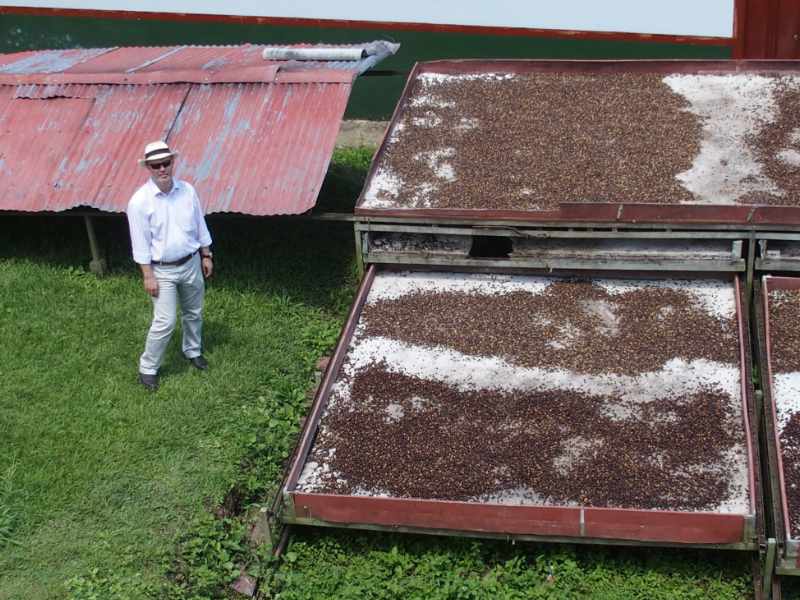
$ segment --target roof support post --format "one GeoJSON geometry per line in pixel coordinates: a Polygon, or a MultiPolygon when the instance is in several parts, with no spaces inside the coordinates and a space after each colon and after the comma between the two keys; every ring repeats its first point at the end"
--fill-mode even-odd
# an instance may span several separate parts
{"type": "Polygon", "coordinates": [[[90,271],[99,276],[105,275],[107,271],[107,267],[105,259],[101,257],[92,219],[89,215],[84,215],[84,221],[86,226],[92,258],[90,265],[90,271]]]}
{"type": "Polygon", "coordinates": [[[746,263],[745,290],[745,300],[744,311],[749,315],[750,301],[752,294],[755,263],[756,245],[755,232],[751,231],[749,234],[748,243],[748,247],[746,263]]]}
{"type": "Polygon", "coordinates": [[[761,588],[762,592],[762,596],[765,600],[769,600],[771,597],[772,586],[774,575],[775,560],[777,547],[777,543],[775,538],[768,538],[767,543],[764,566],[762,584],[761,588]]]}
{"type": "Polygon", "coordinates": [[[360,230],[358,221],[354,224],[355,252],[357,274],[360,281],[364,275],[364,253],[363,242],[367,239],[365,234],[360,230]]]}

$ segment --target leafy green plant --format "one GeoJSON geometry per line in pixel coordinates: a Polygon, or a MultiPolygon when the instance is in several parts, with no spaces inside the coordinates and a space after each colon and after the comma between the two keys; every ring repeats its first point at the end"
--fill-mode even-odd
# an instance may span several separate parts
{"type": "Polygon", "coordinates": [[[220,519],[208,514],[203,514],[196,518],[187,534],[180,537],[178,544],[178,560],[173,567],[172,578],[177,589],[186,592],[185,596],[195,599],[219,597],[221,589],[235,580],[240,575],[240,566],[247,563],[251,555],[244,538],[245,534],[244,524],[239,519],[225,518],[220,519]]]}
{"type": "Polygon", "coordinates": [[[68,579],[65,585],[69,600],[141,600],[160,597],[153,587],[142,582],[138,573],[128,576],[124,576],[103,572],[98,568],[93,568],[87,574],[72,577],[68,579]]]}
{"type": "Polygon", "coordinates": [[[741,600],[747,597],[749,583],[744,563],[726,556],[711,557],[701,561],[693,561],[690,553],[637,551],[515,544],[459,539],[436,539],[408,536],[347,533],[305,532],[291,545],[273,584],[273,597],[283,600],[309,600],[318,598],[423,599],[427,600],[474,599],[556,599],[595,598],[603,600],[652,599],[698,599],[741,600]]]}
{"type": "Polygon", "coordinates": [[[366,174],[376,150],[376,149],[370,146],[361,146],[357,147],[341,147],[335,149],[332,157],[332,161],[334,169],[347,168],[356,173],[366,174]]]}
{"type": "Polygon", "coordinates": [[[335,344],[339,334],[341,326],[338,322],[333,322],[320,320],[320,321],[310,323],[303,328],[301,332],[301,339],[310,359],[312,359],[326,353],[330,352],[335,344]]]}

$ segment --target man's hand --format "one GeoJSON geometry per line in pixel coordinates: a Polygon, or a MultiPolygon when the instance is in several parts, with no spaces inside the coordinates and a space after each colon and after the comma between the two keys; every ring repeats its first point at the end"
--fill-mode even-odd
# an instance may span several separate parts
{"type": "Polygon", "coordinates": [[[145,274],[143,278],[144,287],[146,291],[150,296],[154,297],[158,297],[159,291],[158,283],[154,275],[151,273],[149,274],[145,274]]]}
{"type": "Polygon", "coordinates": [[[159,291],[159,287],[151,265],[147,264],[140,264],[143,277],[143,284],[146,291],[151,297],[158,297],[159,291]]]}
{"type": "Polygon", "coordinates": [[[204,277],[208,279],[212,276],[213,272],[213,261],[211,257],[202,257],[202,269],[204,277]]]}

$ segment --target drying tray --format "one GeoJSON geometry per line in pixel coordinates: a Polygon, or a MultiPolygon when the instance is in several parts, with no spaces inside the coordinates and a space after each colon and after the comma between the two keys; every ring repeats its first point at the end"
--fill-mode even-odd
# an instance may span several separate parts
{"type": "MultiPolygon", "coordinates": [[[[419,272],[399,273],[371,266],[366,274],[307,420],[282,492],[282,520],[287,523],[456,535],[599,543],[715,547],[754,550],[762,531],[756,435],[749,426],[753,419],[752,392],[749,369],[749,343],[747,318],[742,309],[739,277],[729,277],[722,282],[729,301],[735,304],[735,333],[730,350],[736,357],[735,386],[740,394],[731,400],[737,411],[741,433],[738,473],[745,491],[732,493],[735,500],[729,507],[712,510],[609,507],[560,501],[518,500],[488,495],[464,501],[425,497],[401,497],[379,490],[363,489],[332,493],[313,479],[325,470],[316,445],[326,426],[328,404],[353,375],[347,372],[358,343],[363,312],[377,281],[385,291],[387,278],[417,277],[419,272]]],[[[434,277],[493,279],[492,275],[437,273],[434,277]]],[[[402,352],[384,355],[389,362],[403,363],[402,352]]],[[[374,454],[365,446],[362,457],[367,463],[374,454]]],[[[628,279],[624,285],[634,288],[645,283],[628,279]]],[[[421,361],[435,365],[436,349],[429,359],[421,361]]],[[[549,279],[516,276],[516,280],[549,279]]],[[[503,372],[495,372],[493,378],[503,378],[503,372]]],[[[514,280],[514,276],[501,276],[504,281],[514,280]]],[[[698,375],[687,371],[687,380],[698,375]]],[[[677,365],[677,380],[683,380],[677,365]]],[[[409,467],[410,477],[414,478],[414,469],[409,467]]],[[[491,319],[483,326],[492,328],[491,319]]]]}

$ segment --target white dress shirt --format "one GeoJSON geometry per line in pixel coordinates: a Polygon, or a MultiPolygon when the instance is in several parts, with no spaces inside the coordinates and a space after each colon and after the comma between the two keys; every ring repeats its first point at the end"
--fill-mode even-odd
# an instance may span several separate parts
{"type": "Polygon", "coordinates": [[[168,193],[161,192],[151,178],[134,193],[128,204],[127,212],[134,262],[141,264],[149,264],[153,261],[175,261],[193,253],[201,247],[210,246],[212,242],[196,192],[192,185],[184,181],[174,179],[172,188],[168,193]]]}

